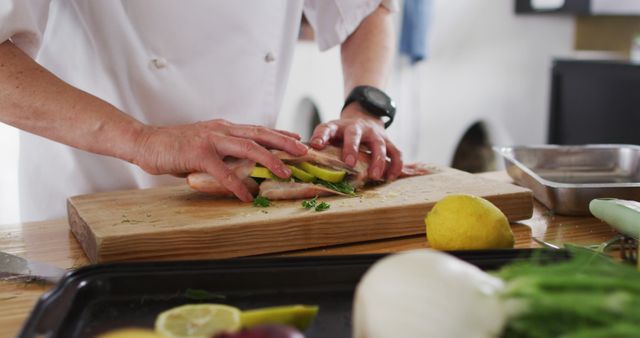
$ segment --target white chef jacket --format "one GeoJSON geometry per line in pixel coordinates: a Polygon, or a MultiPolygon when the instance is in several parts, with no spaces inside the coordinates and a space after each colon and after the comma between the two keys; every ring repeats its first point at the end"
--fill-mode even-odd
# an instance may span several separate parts
{"type": "MultiPolygon", "coordinates": [[[[0,0],[0,42],[10,39],[39,63],[65,81],[108,102],[142,122],[154,125],[171,125],[221,118],[234,122],[274,126],[283,95],[303,10],[315,31],[319,48],[323,50],[341,43],[382,1],[387,8],[396,10],[393,0],[265,0],[190,0],[0,0]]],[[[67,196],[110,190],[143,188],[171,182],[174,177],[148,175],[136,166],[117,159],[88,153],[24,132],[20,136],[19,181],[21,221],[32,221],[64,216],[67,196]]]]}

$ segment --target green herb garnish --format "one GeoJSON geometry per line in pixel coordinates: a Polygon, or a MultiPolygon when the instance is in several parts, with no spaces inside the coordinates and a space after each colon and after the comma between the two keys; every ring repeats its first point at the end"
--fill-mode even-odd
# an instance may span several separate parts
{"type": "Polygon", "coordinates": [[[303,200],[302,202],[302,206],[306,209],[310,209],[315,208],[317,204],[317,200],[318,196],[316,196],[310,200],[303,200]]]}
{"type": "Polygon", "coordinates": [[[316,196],[310,200],[305,200],[301,202],[302,206],[306,209],[315,209],[316,212],[318,212],[326,210],[330,208],[330,204],[329,204],[325,202],[320,202],[318,205],[318,196],[316,196]]]}
{"type": "Polygon", "coordinates": [[[345,194],[353,196],[357,196],[355,192],[355,188],[350,185],[346,180],[336,183],[328,182],[323,180],[317,179],[316,183],[320,184],[332,190],[345,194]]]}
{"type": "Polygon", "coordinates": [[[315,207],[315,211],[318,212],[326,210],[330,208],[330,204],[329,204],[325,202],[322,202],[315,207]]]}
{"type": "Polygon", "coordinates": [[[253,205],[256,207],[268,207],[271,205],[271,201],[265,197],[261,196],[257,196],[253,201],[253,205]]]}

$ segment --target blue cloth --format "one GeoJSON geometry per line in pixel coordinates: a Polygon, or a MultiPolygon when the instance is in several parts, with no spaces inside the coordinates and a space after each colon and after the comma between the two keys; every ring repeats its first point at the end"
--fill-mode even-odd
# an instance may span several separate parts
{"type": "Polygon", "coordinates": [[[427,48],[427,36],[433,0],[405,0],[403,6],[403,13],[399,49],[400,54],[408,56],[412,64],[414,64],[426,58],[428,53],[427,48]]]}

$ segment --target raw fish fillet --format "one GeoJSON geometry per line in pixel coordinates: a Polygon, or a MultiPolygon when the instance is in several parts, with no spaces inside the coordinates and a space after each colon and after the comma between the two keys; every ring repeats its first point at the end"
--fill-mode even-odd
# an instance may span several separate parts
{"type": "MultiPolygon", "coordinates": [[[[340,195],[344,194],[317,184],[286,181],[265,180],[259,185],[249,176],[256,163],[248,160],[227,159],[226,162],[254,196],[260,195],[272,200],[301,199],[317,196],[340,195]]],[[[352,169],[341,160],[341,148],[333,146],[328,146],[322,150],[309,149],[306,155],[297,157],[278,150],[271,151],[286,163],[293,164],[303,162],[308,162],[334,169],[347,171],[347,182],[357,189],[361,188],[371,181],[368,174],[368,169],[370,161],[370,154],[365,151],[360,151],[356,166],[352,169]]],[[[192,173],[187,178],[188,184],[195,190],[218,196],[233,196],[233,194],[225,188],[213,177],[205,173],[192,173]]],[[[425,175],[430,173],[427,165],[419,163],[405,164],[400,174],[400,178],[404,177],[425,175]]]]}

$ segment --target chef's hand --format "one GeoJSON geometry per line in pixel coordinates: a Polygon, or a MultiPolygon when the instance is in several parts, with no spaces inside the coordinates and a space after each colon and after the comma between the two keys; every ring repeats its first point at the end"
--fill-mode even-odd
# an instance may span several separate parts
{"type": "Polygon", "coordinates": [[[348,165],[355,167],[361,143],[365,145],[371,150],[371,163],[369,167],[369,177],[374,180],[380,180],[384,177],[388,180],[394,180],[399,176],[403,165],[401,152],[390,140],[385,130],[383,121],[365,112],[358,103],[354,102],[347,106],[343,111],[340,119],[319,124],[315,129],[309,144],[316,149],[322,149],[334,139],[343,141],[342,160],[348,165]],[[391,163],[385,162],[388,156],[391,163]]]}
{"type": "Polygon", "coordinates": [[[134,163],[150,174],[165,174],[182,175],[194,172],[205,172],[211,175],[241,200],[247,202],[253,199],[246,186],[222,160],[227,156],[255,161],[266,167],[279,177],[284,178],[290,177],[291,171],[284,163],[263,146],[283,150],[295,156],[306,155],[307,147],[299,141],[300,136],[293,133],[252,125],[234,124],[224,120],[212,120],[193,124],[165,127],[145,126],[140,133],[136,146],[134,163]]]}

